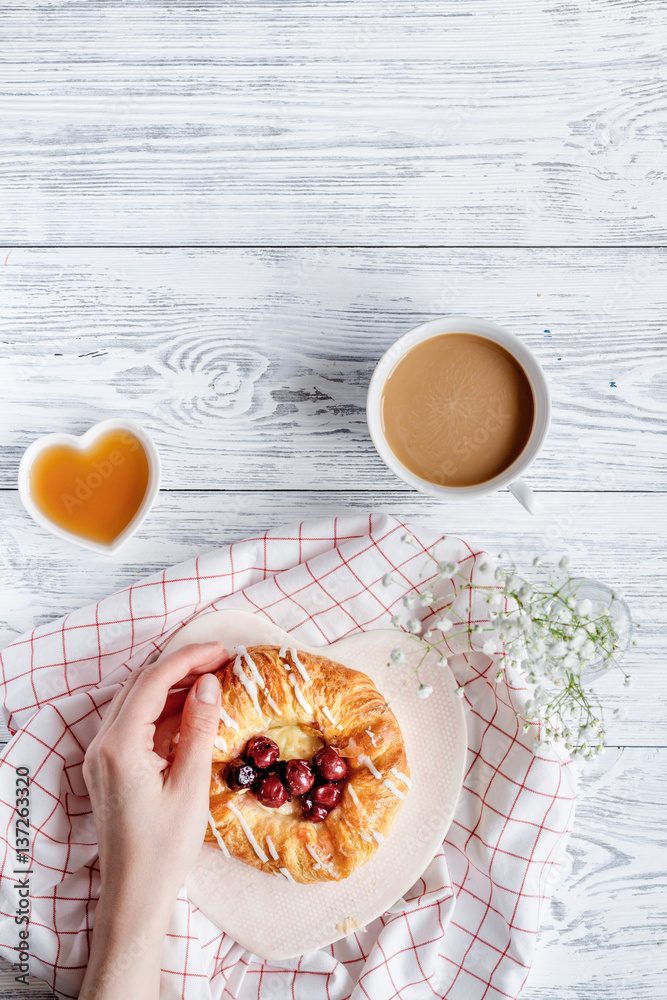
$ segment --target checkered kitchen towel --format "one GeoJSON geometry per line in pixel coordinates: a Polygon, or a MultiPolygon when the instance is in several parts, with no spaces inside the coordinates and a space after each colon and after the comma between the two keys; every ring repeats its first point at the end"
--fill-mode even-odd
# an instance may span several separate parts
{"type": "MultiPolygon", "coordinates": [[[[14,641],[2,652],[2,691],[7,724],[15,735],[0,761],[0,832],[3,867],[0,901],[0,954],[15,962],[17,945],[14,830],[15,767],[28,765],[32,778],[31,971],[62,997],[76,997],[87,961],[99,875],[90,806],[81,772],[84,753],[119,682],[156,656],[176,630],[203,609],[243,608],[265,616],[309,645],[325,645],[356,631],[390,626],[390,615],[403,612],[404,592],[423,588],[431,573],[423,551],[437,540],[432,532],[409,526],[415,543],[405,544],[406,525],[391,517],[351,513],[343,517],[311,521],[232,544],[175,567],[14,641]],[[387,573],[397,582],[382,585],[387,573]]],[[[455,649],[454,672],[466,677],[465,699],[469,744],[464,787],[450,831],[437,855],[401,905],[347,939],[287,962],[263,963],[218,929],[180,892],[163,952],[162,997],[198,1000],[392,1000],[422,1000],[430,996],[466,1000],[517,997],[527,977],[550,881],[571,825],[576,790],[570,768],[555,760],[532,755],[532,734],[523,735],[515,714],[526,696],[523,688],[495,682],[492,657],[455,649]]],[[[456,538],[447,538],[438,551],[459,563],[466,576],[476,572],[485,555],[456,538]]]]}

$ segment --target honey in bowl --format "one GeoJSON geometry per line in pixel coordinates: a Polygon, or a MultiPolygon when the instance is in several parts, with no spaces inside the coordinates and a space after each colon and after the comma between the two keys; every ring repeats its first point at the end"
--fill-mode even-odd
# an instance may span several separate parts
{"type": "Polygon", "coordinates": [[[449,333],[432,337],[414,346],[397,362],[385,382],[381,402],[381,419],[386,442],[404,467],[423,480],[447,487],[464,487],[482,484],[503,472],[519,457],[531,436],[535,410],[533,392],[527,375],[514,357],[496,342],[474,334],[449,333]]]}
{"type": "Polygon", "coordinates": [[[66,531],[101,545],[111,545],[135,517],[147,492],[149,480],[149,462],[142,443],[128,430],[118,428],[104,433],[89,447],[83,450],[63,444],[56,444],[46,448],[36,456],[29,469],[29,487],[32,501],[45,517],[66,531]]]}

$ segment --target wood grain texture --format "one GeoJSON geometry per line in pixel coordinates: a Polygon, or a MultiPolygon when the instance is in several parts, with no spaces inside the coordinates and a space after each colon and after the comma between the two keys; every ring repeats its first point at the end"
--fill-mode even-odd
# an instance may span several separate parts
{"type": "Polygon", "coordinates": [[[406,489],[381,494],[254,491],[229,493],[164,492],[139,533],[114,558],[91,554],[53,536],[30,520],[14,493],[0,492],[0,529],[1,533],[0,592],[3,596],[0,623],[0,643],[5,644],[21,633],[131,584],[140,577],[223,544],[311,516],[341,514],[352,508],[397,514],[443,533],[460,534],[495,555],[506,547],[528,575],[534,553],[541,553],[554,563],[566,551],[578,571],[623,589],[637,625],[636,644],[627,655],[624,665],[637,677],[634,687],[625,689],[619,672],[599,680],[598,689],[606,709],[605,721],[610,742],[621,745],[667,745],[667,697],[664,650],[667,646],[667,626],[664,613],[667,585],[661,566],[667,532],[663,497],[650,494],[546,494],[544,513],[531,519],[508,493],[471,502],[444,502],[422,497],[406,489]],[[612,712],[621,706],[628,709],[627,720],[614,720],[612,712]]]}
{"type": "Polygon", "coordinates": [[[290,3],[201,0],[195,4],[82,0],[59,2],[7,0],[3,3],[0,140],[4,163],[3,233],[13,244],[268,245],[312,244],[431,245],[632,245],[664,243],[667,228],[664,12],[660,0],[604,0],[551,5],[518,0],[499,5],[495,0],[429,0],[429,4],[380,0],[300,0],[290,3]]]}
{"type": "Polygon", "coordinates": [[[533,349],[542,363],[552,389],[554,412],[550,436],[528,476],[539,490],[664,490],[667,479],[667,352],[667,251],[660,249],[620,250],[433,250],[429,249],[175,250],[13,250],[0,270],[3,321],[0,351],[3,391],[0,401],[0,443],[4,450],[0,486],[14,487],[21,453],[34,438],[54,429],[80,433],[97,420],[113,415],[134,416],[153,434],[163,458],[165,488],[393,489],[397,482],[374,452],[366,426],[365,401],[368,382],[378,358],[397,337],[418,323],[444,313],[471,313],[506,324],[533,349]]]}

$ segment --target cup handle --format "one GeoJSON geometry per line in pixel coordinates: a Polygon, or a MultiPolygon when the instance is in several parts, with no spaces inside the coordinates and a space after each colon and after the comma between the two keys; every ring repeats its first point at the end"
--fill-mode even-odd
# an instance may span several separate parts
{"type": "Polygon", "coordinates": [[[543,507],[539,500],[528,485],[523,479],[519,478],[508,485],[508,490],[515,498],[530,514],[534,515],[542,511],[543,507]]]}

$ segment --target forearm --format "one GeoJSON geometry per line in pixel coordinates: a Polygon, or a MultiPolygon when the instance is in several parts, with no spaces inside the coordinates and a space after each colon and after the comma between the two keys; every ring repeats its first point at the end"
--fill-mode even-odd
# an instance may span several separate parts
{"type": "Polygon", "coordinates": [[[140,997],[144,1000],[158,1000],[162,949],[172,903],[168,901],[143,905],[137,902],[136,896],[123,898],[123,893],[107,893],[103,890],[96,909],[89,962],[80,994],[79,1000],[126,1000],[130,997],[140,997]]]}

